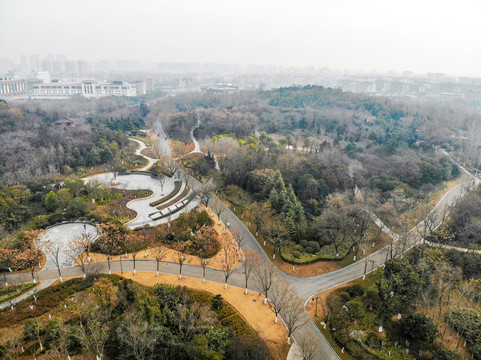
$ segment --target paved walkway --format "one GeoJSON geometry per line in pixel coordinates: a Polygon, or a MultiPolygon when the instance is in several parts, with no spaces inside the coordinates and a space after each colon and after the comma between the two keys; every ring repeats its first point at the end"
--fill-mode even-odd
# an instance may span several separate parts
{"type": "Polygon", "coordinates": [[[145,155],[141,153],[142,151],[143,150],[148,148],[144,142],[133,138],[128,138],[138,144],[139,144],[139,148],[136,150],[135,154],[143,157],[148,160],[148,164],[145,166],[139,169],[136,170],[138,171],[147,171],[152,165],[156,163],[160,159],[155,159],[145,155]]]}
{"type": "Polygon", "coordinates": [[[42,237],[42,251],[47,255],[46,263],[43,269],[56,269],[57,267],[54,258],[54,254],[49,251],[49,244],[58,244],[59,248],[59,263],[62,266],[73,266],[74,260],[71,259],[69,245],[74,239],[81,236],[85,233],[92,234],[94,238],[98,235],[96,229],[93,225],[80,223],[67,223],[63,224],[57,225],[51,227],[46,230],[42,237]]]}

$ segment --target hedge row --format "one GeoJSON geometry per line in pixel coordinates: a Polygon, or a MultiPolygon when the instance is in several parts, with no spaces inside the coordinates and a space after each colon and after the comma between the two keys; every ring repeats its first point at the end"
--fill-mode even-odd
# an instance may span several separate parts
{"type": "Polygon", "coordinates": [[[338,257],[332,256],[326,256],[321,249],[321,252],[316,254],[303,254],[305,258],[307,256],[312,257],[309,259],[299,259],[294,257],[291,252],[287,252],[288,248],[281,248],[280,254],[282,259],[286,262],[291,264],[298,265],[306,265],[322,261],[340,261],[344,260],[349,253],[352,247],[349,247],[345,252],[338,257]]]}
{"type": "Polygon", "coordinates": [[[162,210],[176,203],[182,199],[189,193],[190,189],[188,186],[186,186],[181,194],[171,201],[167,203],[165,203],[161,205],[156,207],[158,211],[159,210],[162,210]]]}
{"type": "Polygon", "coordinates": [[[151,203],[149,205],[154,207],[163,203],[167,201],[173,197],[179,192],[182,185],[182,182],[177,180],[174,184],[175,184],[173,191],[168,195],[158,200],[151,203]]]}

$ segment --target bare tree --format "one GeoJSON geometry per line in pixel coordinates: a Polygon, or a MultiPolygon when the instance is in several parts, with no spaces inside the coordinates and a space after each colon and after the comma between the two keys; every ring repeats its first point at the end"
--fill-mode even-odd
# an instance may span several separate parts
{"type": "Polygon", "coordinates": [[[158,246],[153,247],[151,250],[156,261],[156,275],[158,278],[159,274],[160,262],[161,262],[165,255],[165,251],[164,247],[159,244],[156,245],[158,246]]]}
{"type": "Polygon", "coordinates": [[[416,230],[421,237],[422,241],[425,243],[427,235],[431,233],[435,229],[437,221],[437,210],[430,208],[429,204],[420,204],[417,216],[418,223],[416,227],[416,230]]]}
{"type": "Polygon", "coordinates": [[[82,306],[79,315],[81,323],[80,329],[80,341],[85,352],[98,359],[102,359],[104,354],[105,346],[110,335],[111,317],[111,313],[108,307],[93,303],[89,305],[82,306]]]}
{"type": "Polygon", "coordinates": [[[201,266],[203,270],[203,282],[205,285],[206,277],[206,270],[208,263],[208,262],[207,258],[205,258],[201,257],[201,266]]]}
{"type": "Polygon", "coordinates": [[[286,244],[287,244],[289,240],[288,233],[286,229],[280,221],[275,218],[271,216],[268,221],[264,221],[261,228],[261,232],[262,236],[268,240],[274,247],[273,260],[276,256],[276,252],[280,253],[281,248],[286,244]]]}
{"type": "Polygon", "coordinates": [[[138,254],[143,246],[147,246],[141,239],[140,237],[135,234],[131,234],[127,237],[126,246],[126,251],[130,252],[132,256],[133,266],[133,273],[135,276],[136,272],[136,258],[138,254]]]}
{"type": "Polygon", "coordinates": [[[439,309],[439,316],[443,315],[442,314],[442,309],[445,303],[449,303],[451,291],[462,281],[462,272],[460,268],[455,268],[450,265],[446,263],[442,263],[435,265],[435,269],[431,277],[432,286],[431,287],[432,291],[431,293],[436,299],[439,309]],[[448,299],[446,302],[445,297],[448,293],[448,299]]]}
{"type": "Polygon", "coordinates": [[[34,318],[32,322],[29,324],[31,328],[30,330],[34,333],[36,337],[40,347],[40,351],[43,351],[42,332],[43,334],[40,319],[36,318],[34,318]]]}
{"type": "Polygon", "coordinates": [[[9,268],[11,272],[11,267],[13,266],[14,252],[9,249],[2,249],[2,251],[0,251],[0,266],[3,270],[3,274],[5,285],[6,286],[8,286],[8,282],[6,274],[9,270],[9,268]]]}
{"type": "Polygon", "coordinates": [[[299,339],[297,343],[302,353],[303,359],[304,360],[313,360],[318,350],[314,339],[309,337],[304,336],[299,339]]]}
{"type": "Polygon", "coordinates": [[[162,193],[163,193],[164,189],[164,184],[165,186],[166,179],[165,175],[161,174],[160,174],[158,178],[158,180],[160,184],[162,193]]]}
{"type": "Polygon", "coordinates": [[[61,245],[57,242],[51,242],[47,243],[47,250],[51,259],[52,259],[56,266],[58,271],[60,281],[62,282],[63,281],[61,271],[61,266],[63,265],[61,262],[61,257],[62,249],[61,245]]]}
{"type": "Polygon", "coordinates": [[[270,309],[274,312],[275,316],[275,323],[277,324],[278,320],[278,316],[281,311],[292,302],[292,298],[294,291],[290,285],[284,279],[280,279],[274,283],[270,292],[270,309]]]}
{"type": "Polygon", "coordinates": [[[85,250],[85,245],[82,237],[78,237],[73,239],[71,243],[68,246],[68,250],[67,255],[69,260],[73,262],[71,264],[79,266],[82,271],[84,278],[86,277],[87,270],[86,268],[88,263],[89,263],[87,254],[85,250]]]}
{"type": "Polygon", "coordinates": [[[244,244],[246,240],[246,238],[243,233],[237,230],[232,230],[231,233],[234,240],[237,245],[238,256],[238,260],[241,261],[242,259],[242,247],[244,244]]]}
{"type": "Polygon", "coordinates": [[[288,338],[287,343],[290,344],[291,337],[295,330],[304,325],[307,321],[304,317],[303,309],[301,301],[297,298],[293,298],[287,306],[285,306],[281,314],[288,331],[288,338]]]}
{"type": "Polygon", "coordinates": [[[185,260],[184,256],[182,252],[178,251],[178,255],[179,269],[179,280],[183,279],[182,278],[182,270],[183,264],[185,260]]]}
{"type": "Polygon", "coordinates": [[[442,205],[438,211],[438,213],[440,217],[440,224],[443,224],[449,215],[454,205],[452,204],[444,203],[446,204],[442,205]]]}
{"type": "Polygon", "coordinates": [[[197,196],[199,196],[201,203],[208,207],[209,205],[210,200],[214,195],[215,189],[216,191],[216,186],[214,181],[212,177],[205,183],[201,184],[196,188],[195,189],[192,185],[191,187],[194,192],[197,196]]]}
{"type": "Polygon", "coordinates": [[[174,159],[170,156],[163,156],[161,159],[161,161],[164,167],[168,173],[170,177],[172,177],[176,176],[179,172],[179,168],[177,164],[174,159]]]}
{"type": "Polygon", "coordinates": [[[274,264],[267,260],[263,259],[258,262],[254,268],[254,271],[258,279],[265,297],[264,303],[267,303],[268,293],[273,284],[277,279],[277,271],[274,264]]]}
{"type": "Polygon", "coordinates": [[[227,285],[228,279],[235,271],[234,265],[235,263],[234,259],[232,257],[229,252],[230,248],[230,245],[225,245],[223,249],[224,253],[224,258],[222,266],[222,270],[224,274],[225,282],[225,289],[229,288],[228,287],[227,285]]]}
{"type": "Polygon", "coordinates": [[[400,255],[402,257],[409,247],[413,239],[413,234],[410,230],[409,227],[409,223],[407,217],[404,217],[401,221],[399,228],[399,235],[397,243],[397,251],[400,255]]]}
{"type": "Polygon", "coordinates": [[[370,259],[370,255],[372,248],[367,242],[365,242],[360,245],[360,247],[361,251],[364,256],[363,260],[364,264],[363,280],[364,280],[367,273],[367,269],[370,259]]]}
{"type": "Polygon", "coordinates": [[[157,340],[148,322],[143,321],[140,315],[136,313],[132,313],[127,316],[117,329],[116,333],[119,338],[126,346],[127,353],[137,360],[143,360],[149,358],[149,354],[154,351],[157,340]]]}
{"type": "Polygon", "coordinates": [[[245,293],[247,296],[248,290],[248,282],[252,272],[255,268],[259,262],[259,258],[257,252],[252,250],[246,249],[244,253],[244,256],[242,264],[243,271],[245,278],[245,293]]]}
{"type": "Polygon", "coordinates": [[[220,225],[221,217],[222,214],[226,211],[226,207],[224,203],[220,200],[216,200],[218,201],[215,201],[211,208],[213,208],[212,209],[218,218],[218,225],[220,225]]]}

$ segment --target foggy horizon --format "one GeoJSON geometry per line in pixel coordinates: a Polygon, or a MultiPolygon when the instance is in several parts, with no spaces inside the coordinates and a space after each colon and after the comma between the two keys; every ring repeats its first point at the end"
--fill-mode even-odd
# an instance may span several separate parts
{"type": "Polygon", "coordinates": [[[148,1],[136,2],[124,0],[118,1],[109,0],[98,3],[91,0],[75,3],[56,0],[36,1],[29,0],[21,1],[4,0],[0,5],[0,41],[2,45],[0,56],[17,60],[21,54],[64,54],[70,59],[93,61],[125,59],[144,62],[214,63],[248,65],[266,65],[303,68],[308,67],[367,72],[410,71],[417,73],[438,72],[459,76],[481,76],[481,46],[479,42],[481,24],[477,19],[481,6],[477,1],[458,1],[455,7],[446,1],[428,1],[418,4],[413,1],[396,4],[376,0],[367,2],[343,1],[325,1],[321,4],[312,1],[282,2],[265,1],[259,4],[253,1],[227,3],[213,0],[199,2],[184,0],[174,3],[148,1]]]}

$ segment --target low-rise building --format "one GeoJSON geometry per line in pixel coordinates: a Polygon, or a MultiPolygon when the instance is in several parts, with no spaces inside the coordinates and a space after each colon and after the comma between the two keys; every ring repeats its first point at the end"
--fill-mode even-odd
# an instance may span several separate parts
{"type": "Polygon", "coordinates": [[[2,77],[0,80],[0,98],[24,97],[28,95],[28,89],[27,84],[25,79],[16,79],[9,77],[2,77]]]}
{"type": "Polygon", "coordinates": [[[111,83],[99,83],[95,81],[84,81],[80,83],[63,83],[37,84],[33,86],[30,95],[32,99],[59,99],[68,98],[74,96],[94,97],[115,96],[137,96],[136,84],[133,84],[121,81],[115,81],[111,83]]]}

